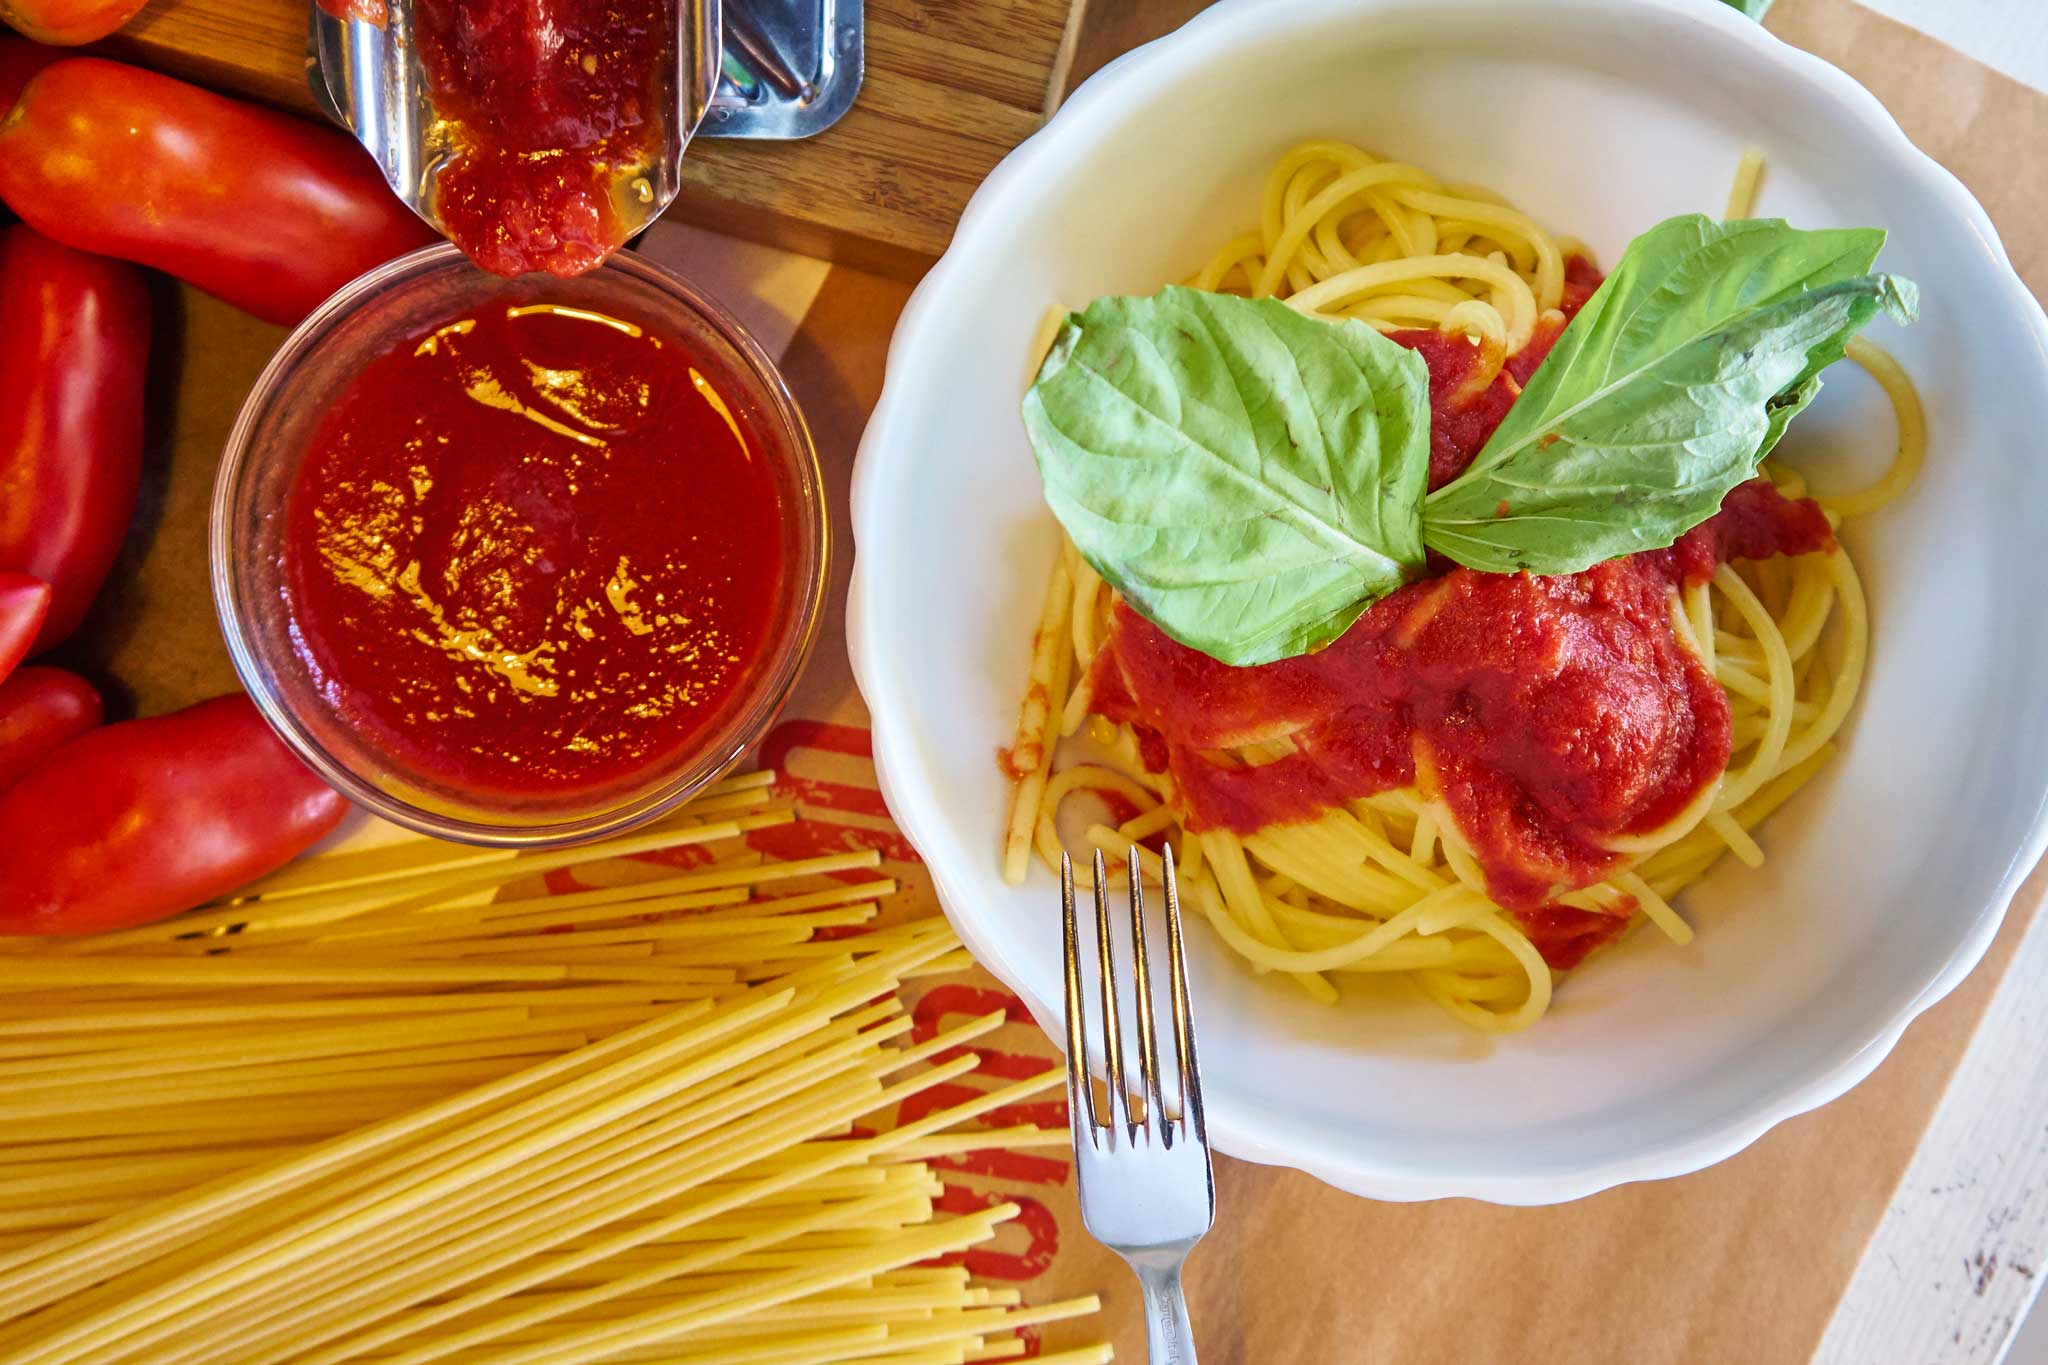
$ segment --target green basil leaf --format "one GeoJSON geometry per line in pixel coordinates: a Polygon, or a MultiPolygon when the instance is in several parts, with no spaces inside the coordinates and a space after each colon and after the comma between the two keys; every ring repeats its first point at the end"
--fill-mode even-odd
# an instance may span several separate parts
{"type": "Polygon", "coordinates": [[[1761,22],[1774,0],[1722,0],[1727,4],[1749,18],[1761,22]]]}
{"type": "Polygon", "coordinates": [[[1917,294],[1910,281],[1868,273],[1885,236],[1877,229],[1798,231],[1775,219],[1720,223],[1695,215],[1668,220],[1631,242],[1614,272],[1578,313],[1467,471],[1428,497],[1422,518],[1427,546],[1472,569],[1569,574],[1611,558],[1668,544],[1715,512],[1728,489],[1749,478],[1789,422],[1817,393],[1819,371],[1840,358],[1846,341],[1881,309],[1903,323],[1915,315],[1917,294]]]}
{"type": "Polygon", "coordinates": [[[1103,298],[1067,320],[1022,407],[1050,506],[1088,563],[1170,637],[1232,665],[1259,664],[1307,652],[1339,636],[1370,602],[1400,586],[1424,561],[1419,514],[1428,465],[1428,372],[1420,356],[1356,321],[1333,323],[1305,317],[1285,305],[1174,287],[1155,296],[1103,298]]]}

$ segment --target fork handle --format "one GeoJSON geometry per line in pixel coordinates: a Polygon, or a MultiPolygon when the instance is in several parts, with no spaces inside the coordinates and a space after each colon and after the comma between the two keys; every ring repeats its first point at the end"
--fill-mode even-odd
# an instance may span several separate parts
{"type": "Polygon", "coordinates": [[[1182,1267],[1179,1259],[1169,1263],[1139,1263],[1133,1265],[1141,1286],[1145,1312],[1150,1365],[1196,1365],[1196,1355],[1182,1287],[1182,1267]]]}

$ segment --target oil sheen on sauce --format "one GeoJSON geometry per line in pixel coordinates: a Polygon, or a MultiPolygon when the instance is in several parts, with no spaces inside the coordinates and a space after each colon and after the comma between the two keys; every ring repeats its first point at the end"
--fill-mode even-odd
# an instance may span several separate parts
{"type": "Polygon", "coordinates": [[[786,542],[777,481],[731,376],[672,337],[621,317],[503,298],[420,330],[365,367],[319,424],[288,497],[284,589],[295,648],[328,706],[372,744],[418,774],[460,791],[497,795],[564,795],[625,783],[686,750],[721,714],[758,659],[780,596],[786,542]]]}

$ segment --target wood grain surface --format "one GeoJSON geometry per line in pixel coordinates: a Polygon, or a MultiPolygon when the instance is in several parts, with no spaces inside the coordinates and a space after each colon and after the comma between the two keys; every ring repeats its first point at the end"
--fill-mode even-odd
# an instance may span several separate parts
{"type": "MultiPolygon", "coordinates": [[[[866,77],[857,104],[839,124],[801,143],[698,139],[684,161],[684,190],[672,212],[686,221],[903,277],[918,275],[944,248],[968,196],[997,161],[1041,123],[1056,73],[1064,72],[1069,22],[1077,16],[1069,0],[865,0],[866,77]]],[[[308,0],[155,0],[126,30],[103,46],[113,55],[310,116],[318,116],[307,82],[308,0]]]]}

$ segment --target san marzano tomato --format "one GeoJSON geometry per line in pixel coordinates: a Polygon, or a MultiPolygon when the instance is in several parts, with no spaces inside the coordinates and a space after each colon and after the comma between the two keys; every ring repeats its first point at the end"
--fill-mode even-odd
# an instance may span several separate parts
{"type": "Polygon", "coordinates": [[[39,579],[26,573],[0,571],[0,681],[4,681],[27,655],[47,615],[51,599],[50,586],[39,579]]]}
{"type": "Polygon", "coordinates": [[[288,751],[246,696],[237,692],[169,715],[99,728],[63,744],[0,798],[0,934],[77,934],[149,923],[232,891],[288,861],[335,827],[347,803],[288,751]]]}
{"type": "Polygon", "coordinates": [[[34,647],[38,652],[62,641],[77,628],[117,557],[133,514],[140,475],[146,354],[150,338],[147,288],[133,266],[59,246],[24,225],[0,230],[0,569],[26,571],[49,583],[53,598],[34,647]]]}
{"type": "Polygon", "coordinates": [[[148,0],[0,0],[0,19],[39,43],[73,45],[89,43],[114,33],[145,6],[148,0]]]}
{"type": "Polygon", "coordinates": [[[159,268],[268,321],[293,325],[343,284],[372,267],[436,239],[430,229],[392,194],[367,154],[347,137],[292,117],[222,97],[170,77],[124,64],[76,57],[48,67],[30,81],[0,132],[0,198],[39,232],[74,247],[159,268]]]}
{"type": "Polygon", "coordinates": [[[102,718],[102,700],[87,680],[61,669],[37,666],[20,669],[0,684],[0,793],[35,769],[47,755],[65,742],[97,726],[102,718]]]}

